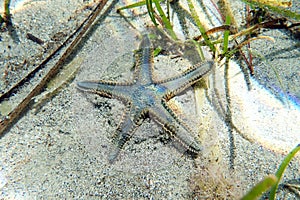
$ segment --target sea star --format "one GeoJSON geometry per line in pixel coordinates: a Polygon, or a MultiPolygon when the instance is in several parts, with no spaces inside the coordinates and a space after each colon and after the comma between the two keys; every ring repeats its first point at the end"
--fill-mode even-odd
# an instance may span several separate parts
{"type": "Polygon", "coordinates": [[[135,131],[142,123],[144,119],[149,118],[154,119],[163,129],[167,133],[190,152],[196,154],[202,149],[195,138],[191,137],[190,133],[192,132],[190,128],[176,116],[176,114],[168,107],[167,102],[176,95],[180,94],[204,76],[208,74],[213,66],[213,62],[211,61],[191,67],[183,73],[177,76],[160,81],[154,80],[153,73],[153,49],[148,35],[143,35],[139,50],[136,56],[136,62],[133,81],[129,82],[121,83],[109,81],[89,81],[77,82],[77,86],[80,90],[97,94],[104,97],[115,98],[125,102],[126,106],[126,110],[121,122],[117,130],[116,136],[114,140],[116,147],[110,155],[109,160],[111,163],[115,161],[120,151],[128,140],[131,138],[135,131]],[[184,132],[189,132],[186,134],[182,133],[184,132]]]}

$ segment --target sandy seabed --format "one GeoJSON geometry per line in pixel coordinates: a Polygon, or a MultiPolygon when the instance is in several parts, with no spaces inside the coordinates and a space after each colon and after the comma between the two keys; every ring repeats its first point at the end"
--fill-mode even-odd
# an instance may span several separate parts
{"type": "MultiPolygon", "coordinates": [[[[121,102],[79,92],[75,87],[76,80],[97,80],[101,79],[122,81],[131,79],[131,64],[123,59],[124,54],[136,49],[139,42],[136,31],[131,28],[124,19],[112,10],[105,18],[98,20],[89,36],[79,48],[74,58],[68,63],[80,66],[76,78],[37,111],[31,109],[1,137],[0,180],[1,198],[30,199],[34,198],[43,199],[72,198],[77,199],[90,198],[125,199],[188,199],[206,197],[211,198],[237,198],[244,194],[255,184],[267,175],[275,172],[286,154],[299,143],[300,117],[299,109],[284,104],[267,91],[254,80],[252,80],[252,90],[248,91],[240,69],[233,61],[230,65],[230,85],[233,122],[237,128],[230,134],[221,114],[217,112],[215,95],[213,86],[205,97],[199,110],[195,110],[195,95],[192,89],[176,98],[177,104],[183,111],[182,117],[200,136],[203,146],[203,152],[195,160],[176,150],[170,142],[161,142],[161,129],[151,120],[146,120],[133,137],[125,146],[115,163],[110,165],[107,158],[112,146],[112,137],[120,121],[124,106],[121,102]],[[234,138],[234,147],[230,142],[230,138],[234,138]]],[[[65,30],[69,31],[83,19],[86,14],[80,1],[74,1],[73,6],[59,5],[62,1],[57,1],[54,7],[36,3],[30,13],[25,9],[15,14],[13,19],[18,28],[16,30],[20,43],[15,43],[2,33],[1,51],[3,56],[8,56],[6,48],[9,43],[15,48],[24,48],[33,44],[25,38],[24,33],[29,30],[46,41],[50,40],[49,35],[65,30]],[[52,13],[55,8],[58,16],[52,16],[51,29],[47,23],[47,15],[52,13]],[[73,19],[77,11],[83,11],[77,21],[73,19]],[[48,30],[39,31],[40,27],[48,27],[48,30]],[[24,17],[32,14],[38,17],[24,17]],[[53,19],[70,19],[63,21],[53,19]],[[57,12],[60,8],[65,11],[57,12]]],[[[299,181],[299,155],[292,162],[286,171],[283,182],[299,181]]],[[[166,59],[158,56],[154,61],[156,66],[165,66],[173,70],[184,70],[183,61],[166,59]]],[[[215,85],[220,92],[219,102],[226,104],[223,89],[222,68],[216,66],[215,75],[209,77],[211,82],[216,81],[215,85]]],[[[281,189],[278,195],[283,198],[294,197],[287,190],[281,189]]],[[[31,51],[32,55],[44,49],[40,46],[31,51]]],[[[164,73],[161,67],[156,67],[156,74],[164,73]]]]}

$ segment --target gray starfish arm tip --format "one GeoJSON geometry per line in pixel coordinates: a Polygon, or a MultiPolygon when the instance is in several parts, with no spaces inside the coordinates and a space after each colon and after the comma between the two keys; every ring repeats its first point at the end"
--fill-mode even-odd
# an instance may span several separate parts
{"type": "Polygon", "coordinates": [[[194,141],[196,140],[188,142],[186,140],[188,139],[184,138],[177,138],[179,141],[185,148],[188,152],[192,152],[194,154],[199,154],[203,149],[202,144],[201,146],[198,142],[194,141]]]}
{"type": "Polygon", "coordinates": [[[199,142],[195,143],[195,142],[189,146],[192,146],[193,150],[198,153],[199,152],[203,150],[203,147],[202,146],[197,143],[199,142]]]}

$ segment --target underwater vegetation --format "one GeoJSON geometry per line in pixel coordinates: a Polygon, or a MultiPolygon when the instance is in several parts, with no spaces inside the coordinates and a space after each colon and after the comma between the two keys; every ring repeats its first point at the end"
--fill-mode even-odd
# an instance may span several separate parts
{"type": "MultiPolygon", "coordinates": [[[[51,81],[59,72],[61,66],[72,52],[72,51],[81,40],[105,5],[107,1],[100,1],[94,9],[87,19],[83,21],[65,41],[59,46],[55,49],[37,66],[18,82],[12,86],[9,90],[3,93],[0,97],[0,102],[4,104],[6,108],[4,108],[5,115],[2,116],[3,111],[1,106],[0,109],[1,114],[0,125],[0,136],[20,117],[22,112],[26,109],[27,105],[34,99],[42,99],[42,101],[46,101],[44,97],[38,96],[47,86],[51,81]],[[12,109],[8,109],[9,106],[6,105],[6,100],[19,90],[26,82],[30,81],[32,77],[34,77],[36,73],[43,70],[48,62],[55,57],[57,53],[62,51],[63,53],[55,64],[49,71],[31,91],[28,95],[26,95],[22,101],[16,107],[12,109]]],[[[64,77],[68,79],[74,76],[76,69],[69,72],[72,73],[67,75],[64,77]]],[[[57,88],[62,86],[56,86],[56,89],[52,87],[51,90],[55,93],[57,93],[57,88]]],[[[63,84],[67,80],[62,81],[58,81],[63,84]]],[[[52,96],[48,94],[44,96],[52,96]]],[[[41,102],[35,102],[39,104],[41,102]]]]}
{"type": "Polygon", "coordinates": [[[269,190],[270,190],[269,195],[270,196],[268,196],[270,200],[275,200],[276,198],[276,191],[285,171],[289,164],[291,160],[295,157],[296,153],[300,151],[300,145],[299,143],[296,147],[291,150],[281,163],[277,171],[273,176],[273,174],[269,175],[251,189],[242,199],[245,200],[256,199],[269,190]]]}
{"type": "MultiPolygon", "coordinates": [[[[201,35],[194,37],[194,41],[205,40],[194,45],[208,46],[213,53],[216,53],[217,48],[220,48],[219,58],[224,58],[222,57],[230,58],[238,52],[240,53],[247,64],[251,75],[255,74],[251,65],[251,54],[247,60],[245,53],[242,52],[242,47],[246,46],[252,41],[262,39],[272,40],[272,38],[263,36],[259,36],[259,32],[262,28],[273,29],[283,29],[291,30],[295,27],[299,27],[299,22],[293,20],[300,20],[300,14],[286,9],[292,5],[291,1],[260,1],[240,0],[247,4],[248,16],[244,16],[247,20],[246,27],[241,27],[239,32],[237,28],[236,20],[229,5],[229,1],[225,0],[220,1],[219,6],[215,5],[217,10],[222,17],[224,25],[207,30],[207,25],[203,23],[199,17],[194,3],[190,0],[186,0],[189,10],[189,14],[199,30],[201,35]],[[228,49],[229,41],[237,43],[236,39],[245,35],[245,38],[237,44],[228,49]],[[218,32],[224,32],[224,37],[217,39],[208,37],[218,32]],[[217,44],[222,44],[223,48],[217,47],[217,44]]],[[[173,29],[174,28],[171,22],[170,9],[172,5],[178,3],[177,1],[145,0],[119,8],[118,12],[124,10],[142,6],[146,6],[151,20],[155,26],[166,30],[171,38],[175,40],[178,38],[173,29]],[[163,10],[161,3],[166,3],[166,11],[163,10]]]]}
{"type": "Polygon", "coordinates": [[[0,28],[4,22],[7,26],[8,26],[12,24],[11,21],[10,6],[10,4],[11,0],[4,0],[4,13],[2,17],[0,14],[0,28]]]}

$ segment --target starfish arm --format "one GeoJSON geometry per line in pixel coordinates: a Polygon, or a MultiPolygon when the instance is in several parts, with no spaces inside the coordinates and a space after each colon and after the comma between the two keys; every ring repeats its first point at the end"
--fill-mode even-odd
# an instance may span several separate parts
{"type": "Polygon", "coordinates": [[[166,105],[160,104],[160,106],[156,106],[149,109],[149,116],[153,119],[161,126],[162,126],[164,131],[165,131],[185,148],[189,151],[197,154],[198,152],[202,150],[201,146],[200,145],[195,138],[191,136],[192,131],[184,122],[180,120],[170,108],[166,105]]]}
{"type": "Polygon", "coordinates": [[[129,83],[118,83],[107,81],[83,81],[81,82],[77,82],[77,88],[80,90],[93,93],[98,94],[101,96],[111,98],[116,98],[121,100],[128,101],[128,95],[132,89],[133,84],[129,83]]]}
{"type": "Polygon", "coordinates": [[[212,61],[208,61],[208,62],[203,63],[194,66],[185,71],[184,73],[177,76],[173,77],[160,81],[156,82],[156,84],[161,84],[166,87],[169,91],[166,96],[167,96],[167,100],[171,99],[171,98],[180,93],[195,83],[206,75],[210,72],[213,66],[213,62],[212,61]]]}
{"type": "Polygon", "coordinates": [[[134,74],[134,81],[139,84],[143,85],[148,84],[153,82],[152,78],[153,62],[153,49],[148,35],[143,35],[142,40],[141,44],[140,42],[139,50],[136,55],[136,66],[134,74]]]}
{"type": "Polygon", "coordinates": [[[137,128],[141,125],[143,120],[144,120],[144,114],[145,112],[139,110],[133,107],[132,104],[128,104],[125,112],[123,116],[120,124],[117,129],[113,142],[115,146],[114,146],[112,151],[109,156],[109,163],[113,163],[119,154],[120,151],[123,147],[127,141],[129,141],[132,136],[137,128]],[[131,117],[131,116],[133,115],[133,121],[131,117]]]}

